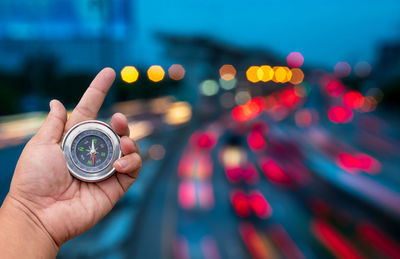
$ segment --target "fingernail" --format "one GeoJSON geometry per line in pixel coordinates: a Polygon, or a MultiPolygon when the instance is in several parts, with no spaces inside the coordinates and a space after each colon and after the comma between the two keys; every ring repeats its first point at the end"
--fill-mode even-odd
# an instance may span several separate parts
{"type": "Polygon", "coordinates": [[[128,163],[125,159],[121,159],[119,160],[118,160],[115,162],[117,166],[121,169],[125,169],[128,165],[128,163]]]}
{"type": "Polygon", "coordinates": [[[50,109],[51,111],[54,104],[55,99],[51,100],[49,103],[50,109]]]}

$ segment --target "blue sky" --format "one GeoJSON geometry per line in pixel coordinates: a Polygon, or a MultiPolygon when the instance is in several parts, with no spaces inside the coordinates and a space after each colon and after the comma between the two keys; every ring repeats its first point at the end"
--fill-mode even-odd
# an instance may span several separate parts
{"type": "Polygon", "coordinates": [[[305,64],[330,68],[339,61],[348,61],[352,64],[365,60],[373,63],[376,56],[377,49],[382,42],[387,41],[400,40],[400,1],[390,0],[375,1],[371,0],[338,0],[334,1],[314,0],[303,1],[293,0],[250,0],[246,1],[202,0],[158,0],[152,1],[140,0],[135,3],[135,11],[138,34],[135,34],[139,51],[138,59],[146,63],[157,62],[160,54],[156,41],[151,37],[156,30],[188,35],[203,35],[239,46],[252,47],[259,47],[269,49],[284,57],[292,51],[299,51],[305,56],[305,64]]]}

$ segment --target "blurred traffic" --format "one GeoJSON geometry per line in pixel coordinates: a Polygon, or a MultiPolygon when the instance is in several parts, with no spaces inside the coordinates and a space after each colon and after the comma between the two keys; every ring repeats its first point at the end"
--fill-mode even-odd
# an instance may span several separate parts
{"type": "MultiPolygon", "coordinates": [[[[0,63],[1,118],[0,123],[1,199],[6,195],[17,160],[25,144],[37,131],[48,113],[47,102],[57,97],[71,110],[98,69],[105,66],[112,66],[117,72],[117,79],[99,115],[99,119],[108,122],[115,111],[127,115],[132,139],[138,142],[144,162],[142,172],[133,186],[102,221],[88,232],[66,243],[61,249],[59,258],[365,258],[400,258],[400,122],[398,118],[400,89],[400,35],[374,50],[374,59],[337,58],[333,65],[314,56],[309,63],[301,42],[292,41],[292,52],[274,45],[275,51],[246,46],[246,38],[237,43],[192,32],[187,34],[155,28],[153,35],[159,49],[159,57],[144,59],[147,48],[143,38],[138,43],[123,36],[145,12],[141,1],[92,1],[51,4],[40,1],[6,1],[0,5],[0,28],[7,28],[0,35],[0,53],[7,53],[0,63]],[[8,49],[16,49],[22,65],[14,70],[7,66],[8,49]],[[16,6],[21,7],[26,16],[12,17],[16,6]],[[127,45],[136,51],[141,59],[130,58],[127,45]],[[69,55],[57,54],[56,44],[69,55]],[[96,54],[91,53],[91,42],[98,48],[96,54]],[[54,18],[54,11],[62,12],[64,16],[54,18]],[[38,10],[43,19],[39,19],[33,10],[38,10]],[[96,60],[94,65],[87,61],[96,60]]],[[[388,9],[380,12],[369,6],[370,13],[383,18],[388,9]]],[[[399,3],[391,2],[387,8],[400,9],[399,3]]],[[[250,15],[244,10],[237,10],[236,15],[250,15]]],[[[338,10],[344,3],[336,3],[338,10]]]]}

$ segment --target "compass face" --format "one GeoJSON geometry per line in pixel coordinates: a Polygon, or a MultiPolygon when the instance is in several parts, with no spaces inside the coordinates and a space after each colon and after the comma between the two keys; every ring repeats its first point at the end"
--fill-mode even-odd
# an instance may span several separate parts
{"type": "Polygon", "coordinates": [[[72,144],[71,150],[73,162],[80,168],[88,172],[94,172],[99,171],[105,168],[111,160],[112,156],[113,149],[112,144],[109,138],[103,133],[99,131],[93,130],[89,130],[81,133],[76,137],[72,144]]]}
{"type": "Polygon", "coordinates": [[[106,124],[100,121],[93,121],[95,120],[81,122],[70,129],[65,136],[62,144],[62,148],[66,158],[68,169],[73,176],[81,180],[89,182],[95,182],[103,180],[112,175],[115,171],[113,165],[116,160],[121,157],[120,142],[119,136],[106,124]]]}

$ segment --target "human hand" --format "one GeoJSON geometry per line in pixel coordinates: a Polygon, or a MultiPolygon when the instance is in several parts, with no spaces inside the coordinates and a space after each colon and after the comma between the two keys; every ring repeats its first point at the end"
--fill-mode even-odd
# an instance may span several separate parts
{"type": "Polygon", "coordinates": [[[26,215],[49,239],[57,249],[65,242],[88,230],[107,214],[133,183],[137,177],[142,165],[137,144],[129,138],[129,130],[126,117],[119,113],[112,115],[111,126],[116,133],[121,136],[121,149],[124,156],[115,162],[114,166],[118,173],[104,181],[95,183],[84,182],[72,177],[68,170],[65,158],[60,145],[64,134],[74,125],[84,120],[95,119],[107,93],[115,78],[115,72],[109,68],[105,68],[95,78],[68,119],[65,108],[59,101],[53,100],[50,104],[50,112],[46,120],[35,136],[28,142],[19,159],[11,184],[10,190],[3,205],[4,209],[12,208],[8,211],[19,211],[26,215]]]}

